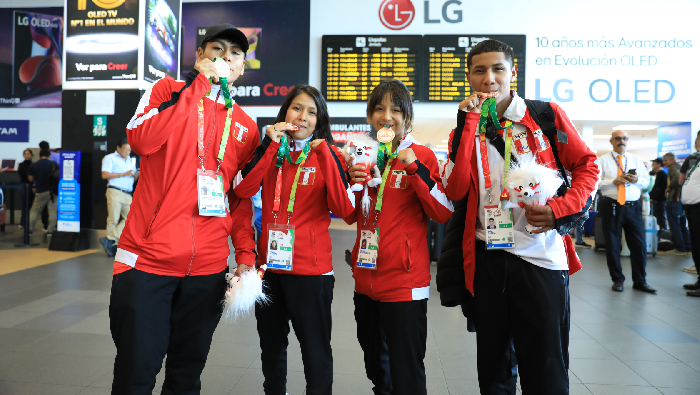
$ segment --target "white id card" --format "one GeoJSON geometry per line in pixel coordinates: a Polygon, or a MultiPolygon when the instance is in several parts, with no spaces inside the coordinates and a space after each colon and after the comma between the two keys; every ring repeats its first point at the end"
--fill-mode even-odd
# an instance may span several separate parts
{"type": "Polygon", "coordinates": [[[377,261],[379,238],[379,229],[375,228],[374,230],[361,230],[360,241],[360,245],[358,251],[356,266],[358,268],[376,270],[377,266],[377,261]]]}
{"type": "Polygon", "coordinates": [[[502,209],[500,205],[484,206],[485,219],[486,245],[486,249],[496,249],[515,248],[513,224],[512,209],[502,209]]]}
{"type": "Polygon", "coordinates": [[[281,224],[277,225],[272,224],[268,224],[268,241],[267,268],[272,269],[290,271],[292,270],[292,265],[294,249],[294,226],[281,224]]]}
{"type": "Polygon", "coordinates": [[[204,216],[211,216],[224,217],[227,215],[225,207],[223,189],[223,184],[222,177],[209,170],[197,169],[197,188],[199,215],[204,216]]]}

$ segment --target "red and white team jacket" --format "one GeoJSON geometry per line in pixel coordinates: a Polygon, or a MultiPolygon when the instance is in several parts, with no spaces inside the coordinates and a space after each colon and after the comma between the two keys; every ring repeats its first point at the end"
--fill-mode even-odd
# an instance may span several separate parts
{"type": "MultiPolygon", "coordinates": [[[[136,190],[130,212],[120,239],[115,260],[114,274],[133,268],[150,273],[169,276],[206,275],[220,272],[226,268],[229,255],[228,240],[233,224],[231,214],[226,217],[205,217],[198,214],[196,173],[201,166],[197,151],[198,129],[198,103],[203,97],[204,131],[204,146],[209,146],[205,161],[205,169],[217,171],[217,156],[227,111],[221,94],[214,102],[220,87],[210,84],[206,77],[193,69],[184,82],[166,78],[159,80],[143,95],[135,114],[126,129],[128,140],[134,152],[142,156],[140,184],[136,190]]],[[[256,123],[234,102],[229,138],[223,162],[218,172],[223,178],[224,192],[230,194],[232,182],[241,168],[252,158],[260,140],[256,123]]],[[[251,257],[253,243],[236,239],[252,236],[250,232],[241,232],[232,239],[236,248],[247,246],[251,251],[241,251],[239,255],[251,257]]],[[[268,156],[271,161],[279,145],[268,138],[264,143],[271,146],[268,156]]],[[[255,170],[248,175],[261,178],[262,174],[255,170]]],[[[238,199],[232,199],[231,210],[237,207],[238,199]]]]}
{"type": "MultiPolygon", "coordinates": [[[[341,218],[350,215],[354,207],[354,199],[345,175],[347,170],[344,159],[338,148],[323,142],[308,153],[298,180],[294,210],[288,224],[295,226],[294,254],[292,264],[292,271],[270,270],[277,273],[300,275],[320,275],[329,274],[333,271],[332,256],[332,245],[329,231],[330,219],[330,212],[341,218]]],[[[275,157],[267,162],[266,173],[262,181],[262,233],[258,245],[260,263],[266,261],[268,247],[268,233],[267,226],[275,222],[273,210],[278,169],[275,165],[275,157]]],[[[297,168],[302,165],[293,165],[284,160],[282,168],[282,184],[280,208],[277,218],[277,223],[287,224],[287,208],[297,168]]],[[[292,160],[296,160],[301,150],[291,151],[292,160]]],[[[264,165],[262,161],[254,168],[255,172],[264,165]]],[[[251,191],[257,192],[258,188],[254,187],[251,191]]]]}
{"type": "Polygon", "coordinates": [[[349,224],[357,222],[357,239],[352,253],[353,271],[356,292],[382,302],[395,302],[428,299],[431,278],[429,253],[426,239],[429,217],[440,223],[445,223],[453,213],[453,207],[443,190],[437,159],[432,150],[416,142],[410,134],[400,143],[398,151],[411,147],[418,159],[407,167],[402,163],[394,159],[391,163],[391,172],[387,179],[384,191],[382,208],[377,223],[379,230],[379,244],[376,271],[356,267],[359,244],[362,229],[374,230],[375,206],[379,186],[368,190],[372,201],[371,208],[366,223],[360,206],[363,190],[356,193],[356,210],[344,220],[349,224]]]}
{"type": "MultiPolygon", "coordinates": [[[[473,286],[475,267],[475,233],[477,224],[479,201],[479,186],[478,159],[475,138],[481,114],[460,111],[458,115],[458,124],[464,121],[462,130],[453,130],[450,135],[449,144],[449,160],[443,174],[443,183],[448,197],[453,200],[460,200],[467,197],[467,211],[462,245],[466,288],[473,294],[474,290],[473,286]]],[[[564,197],[557,197],[548,202],[556,218],[578,213],[596,187],[598,176],[597,156],[588,148],[563,110],[556,103],[551,103],[555,116],[555,124],[557,129],[565,132],[568,137],[568,143],[557,142],[558,155],[565,169],[571,172],[571,188],[564,197]]],[[[535,152],[537,162],[556,170],[555,159],[547,137],[542,134],[534,135],[540,128],[526,108],[523,118],[513,122],[524,125],[527,130],[527,143],[529,147],[541,147],[545,149],[535,152]]],[[[563,237],[570,275],[582,268],[569,235],[563,237]]],[[[512,91],[515,100],[522,100],[512,91]]]]}

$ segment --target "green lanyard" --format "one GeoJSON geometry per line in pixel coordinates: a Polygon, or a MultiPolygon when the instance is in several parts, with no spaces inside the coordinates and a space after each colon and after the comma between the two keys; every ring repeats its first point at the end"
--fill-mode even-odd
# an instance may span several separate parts
{"type": "MultiPolygon", "coordinates": [[[[231,96],[228,85],[227,78],[220,78],[219,81],[222,91],[224,97],[225,105],[228,109],[232,108],[232,101],[231,96]]],[[[222,60],[223,62],[223,59],[217,57],[212,61],[215,62],[218,60],[222,60]]],[[[209,77],[210,84],[213,84],[213,79],[209,77]]],[[[208,94],[212,91],[210,91],[206,93],[208,94]]]]}
{"type": "Polygon", "coordinates": [[[377,213],[381,211],[383,203],[383,195],[387,179],[391,168],[392,160],[396,158],[398,153],[398,145],[395,153],[392,149],[392,141],[387,143],[381,143],[378,152],[378,156],[377,160],[379,169],[380,168],[384,167],[382,175],[382,182],[379,188],[375,209],[377,213]]]}
{"type": "MultiPolygon", "coordinates": [[[[287,209],[288,215],[288,222],[294,209],[295,199],[297,189],[297,185],[303,165],[311,149],[310,144],[310,140],[306,143],[302,151],[296,161],[292,160],[286,135],[282,135],[280,145],[277,156],[276,165],[279,168],[277,180],[277,189],[281,192],[281,169],[285,158],[289,164],[299,165],[297,169],[291,191],[287,209]]],[[[279,211],[279,205],[275,203],[275,210],[279,211]]]]}
{"type": "MultiPolygon", "coordinates": [[[[208,151],[208,146],[205,152],[203,139],[204,137],[204,108],[203,99],[200,99],[198,106],[198,154],[203,170],[204,168],[204,163],[207,151],[208,151]]],[[[218,164],[217,169],[217,173],[224,160],[224,156],[228,141],[233,116],[232,112],[232,108],[228,108],[221,140],[219,151],[217,157],[218,164]]]]}
{"type": "Polygon", "coordinates": [[[700,155],[697,156],[696,161],[692,169],[688,172],[686,177],[684,181],[684,185],[687,183],[690,178],[690,177],[692,174],[696,169],[700,163],[700,155]]]}

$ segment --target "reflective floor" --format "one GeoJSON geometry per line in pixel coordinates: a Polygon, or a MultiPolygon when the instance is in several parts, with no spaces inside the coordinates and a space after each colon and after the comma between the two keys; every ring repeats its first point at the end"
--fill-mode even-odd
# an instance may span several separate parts
{"type": "MultiPolygon", "coordinates": [[[[697,395],[700,391],[700,298],[686,297],[681,285],[697,281],[697,276],[681,272],[682,267],[692,264],[691,258],[660,255],[649,257],[647,268],[649,284],[658,289],[658,296],[631,290],[630,282],[623,293],[613,293],[603,253],[581,248],[579,252],[585,269],[571,277],[572,320],[570,350],[570,372],[571,394],[697,395]]],[[[67,258],[57,255],[34,268],[33,254],[46,254],[46,244],[24,251],[25,269],[13,267],[0,277],[0,394],[54,395],[63,394],[101,395],[110,393],[114,348],[108,329],[108,309],[112,262],[102,251],[67,258]]],[[[428,311],[428,333],[426,363],[429,394],[478,394],[475,335],[466,331],[466,322],[458,308],[442,308],[433,282],[428,311]]],[[[203,394],[262,394],[262,375],[260,371],[260,353],[254,318],[250,316],[235,323],[220,323],[203,376],[203,394]]],[[[336,279],[333,313],[334,394],[371,394],[371,384],[365,377],[361,350],[356,340],[352,301],[353,281],[342,254],[354,241],[354,231],[332,228],[336,279]]],[[[289,350],[288,391],[290,395],[304,395],[304,375],[298,343],[292,333],[289,350]]],[[[8,225],[11,234],[0,236],[0,272],[8,263],[9,252],[20,232],[8,225]]],[[[631,278],[629,259],[623,259],[624,274],[631,278]]],[[[153,393],[160,393],[161,373],[153,393]]],[[[37,241],[47,242],[40,234],[37,241]]]]}

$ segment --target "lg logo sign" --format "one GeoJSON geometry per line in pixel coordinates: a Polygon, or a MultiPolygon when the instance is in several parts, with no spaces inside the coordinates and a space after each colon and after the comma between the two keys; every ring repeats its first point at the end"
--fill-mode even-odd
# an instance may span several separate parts
{"type": "Polygon", "coordinates": [[[408,26],[413,20],[415,16],[415,9],[411,1],[412,0],[383,0],[379,9],[379,17],[382,23],[388,28],[394,30],[401,30],[408,26]]]}
{"type": "MultiPolygon", "coordinates": [[[[379,9],[379,17],[384,26],[392,30],[400,30],[409,26],[414,19],[416,13],[415,8],[411,0],[383,0],[379,9]]],[[[424,24],[436,24],[444,22],[454,24],[463,22],[463,12],[460,8],[462,1],[458,0],[449,0],[437,1],[423,0],[424,10],[424,24]]]]}

